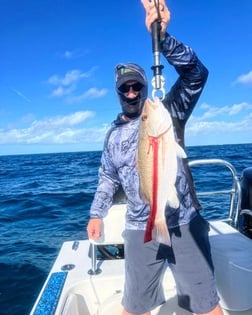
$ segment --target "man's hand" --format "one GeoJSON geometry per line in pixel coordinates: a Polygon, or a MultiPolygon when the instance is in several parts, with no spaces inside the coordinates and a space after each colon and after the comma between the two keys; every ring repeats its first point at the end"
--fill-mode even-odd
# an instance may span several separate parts
{"type": "Polygon", "coordinates": [[[161,21],[161,36],[159,37],[164,38],[165,36],[166,30],[168,25],[170,21],[170,12],[164,0],[141,0],[146,12],[146,17],[145,21],[147,29],[151,33],[151,24],[159,18],[156,6],[155,5],[155,1],[158,3],[159,1],[159,9],[161,21]]]}
{"type": "Polygon", "coordinates": [[[102,223],[102,219],[98,218],[91,218],[89,221],[87,228],[88,236],[91,239],[96,240],[101,237],[101,231],[102,223]]]}

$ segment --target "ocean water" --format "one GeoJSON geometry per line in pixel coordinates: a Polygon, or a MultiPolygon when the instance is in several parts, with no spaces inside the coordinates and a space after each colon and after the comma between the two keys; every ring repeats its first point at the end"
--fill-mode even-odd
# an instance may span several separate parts
{"type": "MultiPolygon", "coordinates": [[[[101,152],[80,152],[72,153],[0,156],[0,315],[25,315],[29,313],[63,242],[68,240],[85,239],[89,210],[97,184],[97,173],[100,161],[101,152]]],[[[189,160],[207,158],[217,158],[224,159],[232,164],[236,168],[239,178],[244,168],[252,166],[252,144],[242,144],[238,145],[206,146],[191,147],[187,149],[189,160]]],[[[221,167],[210,168],[199,171],[196,167],[193,171],[196,187],[202,187],[206,190],[222,185],[227,186],[228,182],[224,176],[229,174],[221,167]]],[[[222,206],[226,201],[219,198],[213,200],[201,199],[203,207],[202,213],[209,219],[226,216],[226,211],[222,206]]]]}

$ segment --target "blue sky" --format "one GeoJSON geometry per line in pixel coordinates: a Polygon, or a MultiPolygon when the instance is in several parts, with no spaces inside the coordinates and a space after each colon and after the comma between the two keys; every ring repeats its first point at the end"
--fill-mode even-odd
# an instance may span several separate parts
{"type": "MultiPolygon", "coordinates": [[[[151,67],[153,63],[151,38],[145,27],[145,14],[140,0],[121,1],[117,0],[102,1],[96,0],[0,0],[1,58],[0,91],[0,154],[46,153],[59,152],[101,150],[105,132],[120,109],[114,89],[114,65],[120,62],[136,62],[145,68],[150,83],[152,76],[151,67]]],[[[191,46],[209,70],[209,79],[195,110],[187,125],[186,142],[187,146],[217,144],[252,143],[252,17],[252,0],[244,0],[237,2],[222,0],[203,1],[171,0],[168,3],[172,16],[168,31],[178,39],[191,46]]],[[[162,57],[161,62],[165,67],[163,71],[166,81],[165,88],[167,92],[178,76],[175,72],[162,57]]]]}

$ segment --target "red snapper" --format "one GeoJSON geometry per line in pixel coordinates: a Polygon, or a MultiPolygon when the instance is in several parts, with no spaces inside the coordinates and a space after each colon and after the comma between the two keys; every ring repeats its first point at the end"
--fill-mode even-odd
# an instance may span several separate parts
{"type": "Polygon", "coordinates": [[[173,208],[178,208],[180,203],[175,185],[177,174],[177,157],[186,158],[184,150],[179,146],[175,139],[174,131],[171,116],[159,98],[155,96],[154,103],[149,99],[146,100],[142,111],[140,124],[138,150],[137,155],[137,163],[140,180],[140,192],[142,197],[150,206],[150,213],[147,224],[144,241],[147,242],[153,239],[160,243],[170,245],[170,239],[165,217],[166,204],[173,208]]]}

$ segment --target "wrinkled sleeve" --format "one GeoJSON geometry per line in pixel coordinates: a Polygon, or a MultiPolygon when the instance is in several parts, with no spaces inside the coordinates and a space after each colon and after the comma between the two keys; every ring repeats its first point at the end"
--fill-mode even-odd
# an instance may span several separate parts
{"type": "Polygon", "coordinates": [[[194,51],[189,46],[185,45],[177,40],[172,36],[166,33],[166,37],[161,46],[162,52],[167,61],[174,67],[179,76],[177,80],[168,93],[165,98],[164,103],[173,117],[179,120],[181,125],[184,125],[190,116],[198,100],[206,82],[208,75],[208,71],[198,58],[194,51]]]}
{"type": "Polygon", "coordinates": [[[105,217],[108,211],[112,204],[114,194],[117,190],[119,186],[119,178],[116,169],[115,165],[113,163],[111,155],[108,149],[107,145],[105,145],[104,148],[101,159],[101,164],[99,168],[99,174],[98,172],[99,179],[97,189],[90,210],[90,218],[101,218],[105,217]]]}

